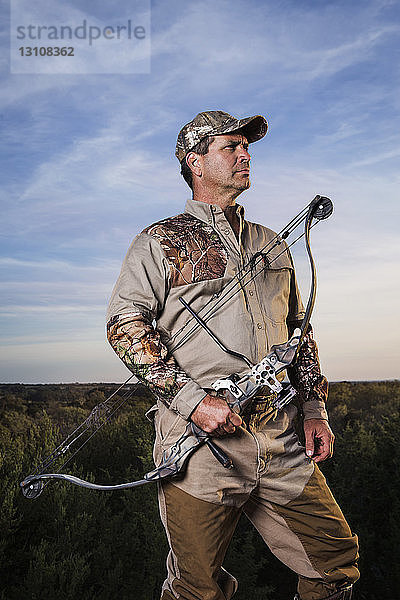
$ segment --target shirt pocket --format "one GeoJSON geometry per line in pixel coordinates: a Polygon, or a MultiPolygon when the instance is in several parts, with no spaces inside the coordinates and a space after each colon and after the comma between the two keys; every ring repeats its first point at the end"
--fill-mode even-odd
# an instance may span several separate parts
{"type": "Polygon", "coordinates": [[[288,316],[290,292],[292,272],[291,268],[284,267],[279,269],[269,269],[265,270],[262,276],[262,288],[259,294],[263,307],[263,312],[271,323],[277,325],[286,324],[286,320],[288,316]]]}

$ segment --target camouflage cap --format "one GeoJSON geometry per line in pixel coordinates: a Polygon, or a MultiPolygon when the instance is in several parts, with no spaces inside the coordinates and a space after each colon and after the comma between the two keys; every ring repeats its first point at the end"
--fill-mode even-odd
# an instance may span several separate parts
{"type": "Polygon", "coordinates": [[[241,130],[247,138],[249,143],[254,142],[262,138],[266,133],[268,128],[268,124],[264,116],[258,115],[241,119],[237,119],[229,114],[221,111],[207,111],[198,114],[195,118],[184,126],[179,133],[177,140],[175,153],[180,163],[191,149],[192,150],[203,138],[209,135],[220,135],[230,133],[241,130]]]}

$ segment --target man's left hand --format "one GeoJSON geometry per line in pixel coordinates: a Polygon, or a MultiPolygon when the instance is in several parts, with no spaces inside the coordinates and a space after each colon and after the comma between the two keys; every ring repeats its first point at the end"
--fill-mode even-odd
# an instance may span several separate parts
{"type": "Polygon", "coordinates": [[[304,426],[306,449],[306,454],[315,462],[321,462],[333,455],[334,435],[327,421],[323,419],[310,419],[304,421],[304,426]]]}

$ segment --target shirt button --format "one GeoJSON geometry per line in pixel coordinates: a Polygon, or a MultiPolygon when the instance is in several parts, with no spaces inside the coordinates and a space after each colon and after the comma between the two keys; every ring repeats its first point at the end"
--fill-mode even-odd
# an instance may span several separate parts
{"type": "Polygon", "coordinates": [[[263,329],[263,324],[261,323],[257,323],[257,328],[259,329],[263,329]]]}
{"type": "Polygon", "coordinates": [[[248,290],[248,292],[249,296],[253,296],[254,293],[253,290],[248,290]]]}

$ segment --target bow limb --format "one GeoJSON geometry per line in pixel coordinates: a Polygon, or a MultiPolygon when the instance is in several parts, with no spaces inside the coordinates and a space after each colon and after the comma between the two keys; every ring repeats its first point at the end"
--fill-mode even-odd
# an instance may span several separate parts
{"type": "Polygon", "coordinates": [[[310,238],[310,231],[313,219],[320,220],[328,218],[333,213],[333,205],[330,199],[326,197],[322,197],[317,195],[311,203],[305,220],[304,231],[305,243],[310,264],[311,272],[311,277],[310,292],[303,320],[300,327],[301,332],[299,346],[300,347],[302,341],[307,332],[313,310],[315,304],[317,285],[317,276],[315,263],[311,249],[310,238]]]}
{"type": "Polygon", "coordinates": [[[311,207],[305,221],[304,231],[305,235],[305,243],[311,270],[311,278],[310,291],[306,308],[305,315],[301,324],[300,328],[301,334],[300,336],[299,347],[308,329],[313,309],[315,304],[317,284],[317,278],[315,262],[311,249],[310,238],[310,231],[312,218],[312,211],[311,207]]]}
{"type": "Polygon", "coordinates": [[[95,484],[71,475],[68,475],[60,473],[56,473],[52,474],[43,474],[36,476],[29,476],[22,482],[20,484],[24,496],[31,499],[37,498],[45,487],[44,480],[57,479],[64,480],[81,487],[102,491],[113,491],[121,489],[126,489],[135,487],[152,482],[146,479],[114,485],[105,485],[95,484]]]}
{"type": "Polygon", "coordinates": [[[193,451],[199,446],[207,442],[208,446],[211,442],[207,434],[198,428],[194,428],[193,424],[189,422],[185,431],[172,447],[164,451],[161,464],[153,470],[145,474],[142,480],[114,485],[103,485],[92,483],[74,476],[61,473],[43,473],[26,477],[20,484],[24,496],[31,499],[37,498],[41,493],[46,485],[44,481],[52,479],[59,479],[86,488],[101,491],[112,491],[137,487],[157,480],[175,475],[182,469],[193,451]]]}

